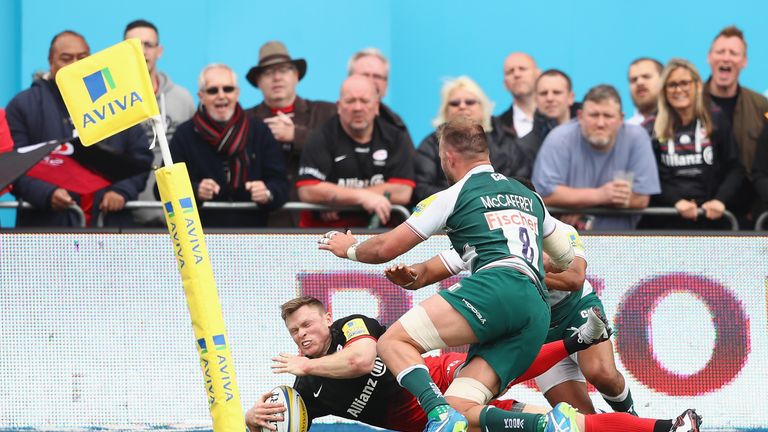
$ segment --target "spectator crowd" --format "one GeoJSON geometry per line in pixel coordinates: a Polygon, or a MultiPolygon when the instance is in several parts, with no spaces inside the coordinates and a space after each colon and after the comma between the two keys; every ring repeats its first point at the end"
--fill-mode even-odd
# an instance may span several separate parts
{"type": "MultiPolygon", "coordinates": [[[[462,116],[482,126],[487,136],[494,169],[507,176],[531,179],[542,199],[562,220],[581,229],[617,230],[648,229],[728,229],[727,213],[734,215],[742,228],[753,228],[756,218],[768,208],[768,99],[739,84],[740,72],[747,66],[747,42],[737,26],[726,27],[713,38],[708,54],[709,76],[702,75],[688,59],[674,58],[665,63],[643,56],[628,65],[627,80],[635,115],[625,116],[628,104],[611,85],[597,83],[577,102],[568,73],[559,69],[540,70],[531,54],[515,52],[502,61],[503,83],[514,101],[501,115],[493,116],[494,103],[469,75],[446,80],[438,96],[440,101],[433,127],[462,116]],[[640,214],[647,206],[675,209],[671,215],[640,214]]],[[[307,61],[292,56],[284,43],[269,40],[260,47],[257,64],[245,74],[246,82],[262,91],[263,101],[254,107],[241,107],[238,74],[225,64],[207,64],[199,74],[197,108],[189,91],[177,85],[157,68],[164,51],[157,26],[141,19],[127,24],[123,36],[140,40],[174,161],[186,163],[197,202],[253,202],[257,211],[200,210],[205,227],[366,227],[372,219],[391,226],[399,221],[391,206],[411,207],[450,185],[440,166],[437,134],[431,133],[415,147],[403,119],[381,100],[387,94],[390,61],[376,48],[363,48],[350,58],[337,102],[313,100],[298,95],[298,85],[307,73],[307,61]],[[278,211],[288,201],[325,205],[324,210],[278,211]]],[[[33,206],[18,213],[18,227],[74,227],[70,206],[79,205],[91,227],[98,218],[107,226],[161,227],[165,222],[160,208],[128,209],[126,202],[159,199],[151,172],[108,183],[96,191],[61,180],[77,175],[58,149],[13,183],[12,194],[33,206]]],[[[17,94],[0,113],[0,151],[52,140],[74,138],[74,128],[54,79],[59,69],[91,54],[87,40],[75,31],[67,30],[53,36],[48,55],[49,71],[36,77],[31,87],[17,94]]],[[[162,159],[158,148],[148,149],[154,133],[148,123],[129,128],[99,144],[158,167],[162,159]]]]}

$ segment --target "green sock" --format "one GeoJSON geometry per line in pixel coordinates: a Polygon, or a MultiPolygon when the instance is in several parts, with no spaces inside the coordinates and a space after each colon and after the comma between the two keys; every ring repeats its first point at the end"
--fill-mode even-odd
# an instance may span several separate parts
{"type": "Polygon", "coordinates": [[[511,430],[527,432],[543,432],[546,426],[546,415],[541,414],[521,413],[508,411],[492,406],[487,406],[481,411],[480,418],[480,424],[481,430],[511,430]]]}
{"type": "Polygon", "coordinates": [[[444,412],[434,409],[442,405],[446,406],[445,411],[448,405],[442,393],[432,379],[426,366],[422,365],[416,365],[400,373],[397,378],[400,385],[405,388],[416,397],[423,410],[432,418],[432,416],[438,416],[444,412]]]}
{"type": "Polygon", "coordinates": [[[634,409],[634,405],[630,390],[625,383],[625,391],[621,394],[615,397],[608,396],[603,394],[601,394],[603,398],[610,407],[616,412],[626,412],[633,415],[638,416],[634,409]]]}

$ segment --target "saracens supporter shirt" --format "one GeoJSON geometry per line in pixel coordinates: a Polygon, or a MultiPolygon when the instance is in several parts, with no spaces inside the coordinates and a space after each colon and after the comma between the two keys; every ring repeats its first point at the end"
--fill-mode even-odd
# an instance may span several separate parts
{"type": "MultiPolygon", "coordinates": [[[[353,140],[343,129],[338,114],[330,119],[321,128],[314,130],[303,149],[296,184],[297,188],[328,181],[341,187],[360,189],[386,183],[399,183],[415,187],[412,144],[406,132],[376,118],[374,122],[373,136],[370,142],[361,144],[353,140]]],[[[324,222],[314,213],[306,212],[302,214],[301,223],[302,227],[331,226],[343,227],[350,226],[367,226],[370,215],[364,212],[342,212],[340,221],[330,223],[324,222]]]]}
{"type": "MultiPolygon", "coordinates": [[[[425,424],[425,415],[413,396],[400,386],[381,360],[377,356],[372,372],[357,378],[345,379],[336,379],[313,376],[302,376],[297,378],[293,386],[302,397],[306,405],[310,421],[316,418],[328,415],[333,415],[388,429],[408,431],[422,431],[425,424]]],[[[371,338],[376,340],[385,332],[385,327],[375,320],[361,315],[353,315],[334,321],[331,327],[332,340],[327,355],[333,354],[343,349],[351,343],[362,338],[371,338]]]]}
{"type": "Polygon", "coordinates": [[[709,137],[699,121],[694,121],[675,130],[672,139],[661,142],[654,137],[653,142],[654,151],[656,155],[662,192],[659,196],[653,199],[654,205],[673,206],[679,199],[694,199],[699,205],[711,199],[717,199],[727,203],[735,194],[741,183],[741,171],[737,148],[730,131],[730,126],[719,111],[713,111],[712,116],[714,129],[709,137]]]}

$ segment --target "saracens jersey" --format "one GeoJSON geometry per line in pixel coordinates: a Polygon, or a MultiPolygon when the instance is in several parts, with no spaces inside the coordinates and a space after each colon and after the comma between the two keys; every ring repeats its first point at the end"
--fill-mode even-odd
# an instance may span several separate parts
{"type": "MultiPolygon", "coordinates": [[[[406,132],[376,118],[374,122],[373,134],[370,142],[363,144],[354,141],[343,129],[338,116],[334,116],[319,129],[313,132],[303,149],[296,184],[297,188],[324,182],[329,182],[345,188],[362,189],[386,183],[397,183],[415,187],[413,161],[413,147],[406,132]]],[[[333,224],[324,223],[306,213],[302,215],[302,226],[338,226],[359,225],[361,221],[354,213],[342,212],[342,220],[333,224]]],[[[367,216],[361,219],[367,224],[367,216]]]]}
{"type": "Polygon", "coordinates": [[[416,233],[424,239],[444,229],[453,247],[469,265],[471,273],[488,266],[505,266],[512,267],[527,275],[535,283],[541,286],[543,278],[542,240],[555,230],[555,220],[548,213],[540,197],[518,182],[494,171],[492,165],[482,165],[472,169],[454,185],[423,200],[405,223],[416,233]]]}
{"type": "MultiPolygon", "coordinates": [[[[299,392],[306,406],[311,425],[312,420],[327,415],[333,415],[392,430],[408,432],[419,432],[423,430],[427,422],[426,414],[417,402],[416,398],[398,384],[395,378],[377,356],[372,372],[357,378],[337,379],[309,376],[297,377],[293,387],[299,392]]],[[[361,315],[353,315],[334,321],[331,327],[331,343],[327,355],[334,354],[350,344],[362,338],[378,339],[385,331],[385,327],[375,320],[361,315]]],[[[434,382],[442,392],[446,391],[466,358],[466,353],[449,352],[438,356],[428,356],[424,358],[427,367],[434,382]]],[[[517,403],[514,399],[496,400],[490,403],[500,408],[509,410],[517,403]]]]}
{"type": "MultiPolygon", "coordinates": [[[[381,360],[377,356],[373,369],[370,373],[357,378],[337,379],[313,376],[298,376],[293,387],[297,390],[304,400],[310,420],[327,415],[333,415],[388,429],[403,430],[403,426],[418,420],[412,417],[423,417],[424,414],[411,394],[400,386],[381,360]]],[[[333,322],[331,329],[331,343],[327,355],[340,351],[349,344],[362,338],[371,338],[376,340],[385,332],[385,327],[375,320],[361,315],[352,315],[333,322]]],[[[422,419],[421,426],[409,430],[422,430],[425,424],[422,419]]]]}

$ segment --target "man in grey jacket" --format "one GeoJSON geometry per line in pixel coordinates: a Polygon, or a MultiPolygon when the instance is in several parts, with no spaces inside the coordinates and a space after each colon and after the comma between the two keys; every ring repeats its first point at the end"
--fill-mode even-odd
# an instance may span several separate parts
{"type": "MultiPolygon", "coordinates": [[[[159,42],[159,33],[155,25],[148,21],[140,19],[128,24],[124,32],[124,39],[136,38],[141,41],[145,58],[162,118],[165,125],[167,139],[169,143],[177,126],[191,118],[195,111],[195,105],[191,95],[186,89],[175,84],[166,75],[158,70],[156,65],[157,61],[163,54],[163,47],[159,42]]],[[[134,211],[134,218],[138,224],[146,226],[164,226],[164,219],[161,209],[139,209],[134,211]]],[[[139,200],[146,201],[155,201],[154,193],[155,178],[154,174],[150,172],[145,189],[139,196],[139,200]]],[[[158,167],[162,164],[159,145],[153,148],[154,157],[153,166],[158,167]]],[[[149,141],[153,139],[154,133],[151,127],[151,122],[143,122],[149,141]]]]}

